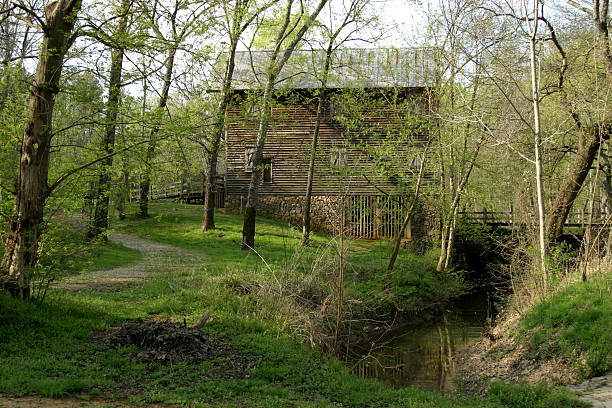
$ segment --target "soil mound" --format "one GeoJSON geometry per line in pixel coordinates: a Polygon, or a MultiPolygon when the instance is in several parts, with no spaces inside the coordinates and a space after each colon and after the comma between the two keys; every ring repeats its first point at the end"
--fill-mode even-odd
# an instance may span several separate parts
{"type": "Polygon", "coordinates": [[[154,321],[137,319],[125,323],[119,327],[107,329],[99,337],[99,342],[109,349],[113,349],[133,345],[137,347],[138,351],[135,357],[138,361],[166,365],[182,363],[196,363],[221,358],[235,370],[244,373],[248,372],[251,365],[249,361],[230,345],[217,339],[204,334],[201,330],[169,321],[154,321]]]}
{"type": "Polygon", "coordinates": [[[527,333],[527,337],[519,341],[506,333],[513,333],[518,322],[518,314],[514,312],[506,312],[498,316],[498,323],[489,334],[477,342],[460,351],[454,358],[457,378],[462,389],[468,393],[484,394],[492,381],[503,381],[517,384],[521,382],[536,384],[543,382],[549,386],[566,385],[574,383],[579,380],[578,369],[571,364],[568,360],[559,355],[544,353],[540,355],[529,348],[531,333],[527,333]]]}

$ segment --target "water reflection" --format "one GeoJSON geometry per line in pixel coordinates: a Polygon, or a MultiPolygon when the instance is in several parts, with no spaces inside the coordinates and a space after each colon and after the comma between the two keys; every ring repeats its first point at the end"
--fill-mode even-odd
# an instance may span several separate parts
{"type": "Polygon", "coordinates": [[[461,299],[455,306],[452,311],[443,316],[437,321],[418,327],[409,327],[391,339],[387,339],[384,345],[375,347],[373,351],[366,354],[354,365],[354,371],[360,376],[376,378],[396,387],[412,385],[431,390],[441,390],[451,386],[455,371],[453,360],[454,354],[464,348],[473,341],[479,338],[487,320],[487,295],[483,296],[472,296],[461,299]]]}

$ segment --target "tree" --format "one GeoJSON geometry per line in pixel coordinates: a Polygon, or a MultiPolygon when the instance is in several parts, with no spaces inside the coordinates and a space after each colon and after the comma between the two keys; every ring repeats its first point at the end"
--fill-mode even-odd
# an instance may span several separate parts
{"type": "Polygon", "coordinates": [[[27,122],[22,139],[19,174],[15,184],[16,190],[13,213],[10,219],[2,264],[2,285],[21,298],[30,298],[29,271],[36,263],[38,245],[42,232],[42,225],[45,202],[51,192],[48,182],[50,144],[52,139],[53,109],[66,53],[76,38],[74,29],[81,6],[81,0],[56,0],[45,7],[44,22],[39,16],[33,16],[40,22],[43,35],[42,46],[37,65],[36,74],[30,92],[27,122]]]}
{"type": "MultiPolygon", "coordinates": [[[[595,120],[591,119],[595,110],[589,108],[584,112],[579,111],[568,97],[565,78],[568,64],[566,54],[550,22],[545,20],[550,31],[552,40],[561,58],[561,65],[559,69],[557,87],[566,108],[573,120],[577,131],[576,155],[564,179],[565,180],[556,195],[548,215],[547,228],[547,235],[551,242],[557,242],[563,233],[563,226],[589,172],[602,142],[609,139],[612,129],[612,123],[608,114],[595,114],[595,120]]],[[[609,0],[593,0],[591,9],[580,1],[567,0],[568,4],[585,13],[591,20],[595,36],[595,46],[598,63],[603,64],[607,84],[612,83],[612,52],[610,48],[609,27],[609,0]]],[[[600,70],[596,65],[595,70],[600,70]]]]}
{"type": "Polygon", "coordinates": [[[277,3],[279,0],[268,1],[254,10],[250,10],[255,2],[251,0],[237,0],[233,8],[229,6],[229,2],[222,2],[227,33],[229,40],[229,47],[225,55],[225,69],[221,84],[219,102],[216,109],[214,126],[208,152],[207,169],[205,175],[205,186],[203,220],[201,230],[205,231],[214,229],[215,187],[216,171],[219,147],[224,134],[227,109],[231,99],[231,93],[232,79],[234,71],[236,50],[241,36],[251,25],[258,16],[268,8],[277,3]]]}
{"type": "Polygon", "coordinates": [[[526,24],[528,28],[529,40],[530,70],[533,110],[533,118],[534,150],[535,156],[534,160],[536,169],[536,188],[538,215],[540,260],[543,279],[546,287],[546,266],[547,246],[545,232],[545,219],[544,198],[543,175],[541,144],[542,146],[540,115],[540,94],[536,54],[536,46],[540,16],[540,0],[534,1],[531,18],[526,0],[523,3],[526,24]]]}
{"type": "Polygon", "coordinates": [[[309,241],[311,216],[311,204],[312,190],[315,174],[315,165],[320,127],[324,112],[324,108],[328,103],[328,85],[329,73],[332,66],[333,53],[343,44],[347,42],[357,30],[356,27],[339,40],[340,36],[346,28],[352,25],[356,25],[360,28],[366,28],[372,21],[362,16],[364,7],[369,3],[367,1],[359,0],[353,0],[344,14],[344,17],[335,29],[331,21],[328,27],[324,25],[321,28],[327,41],[322,71],[319,80],[321,85],[317,92],[316,98],[317,102],[317,109],[314,129],[312,139],[308,171],[306,191],[304,196],[301,245],[308,245],[309,241]]]}
{"type": "Polygon", "coordinates": [[[132,0],[122,0],[117,13],[119,17],[112,50],[106,116],[105,134],[102,143],[102,150],[109,157],[102,162],[103,167],[99,176],[98,183],[93,200],[95,206],[93,218],[89,226],[88,237],[93,239],[108,228],[109,207],[110,199],[110,187],[112,175],[113,156],[118,113],[122,82],[122,70],[125,46],[123,43],[128,30],[128,15],[132,0]]]}
{"type": "Polygon", "coordinates": [[[486,46],[478,43],[473,32],[479,30],[473,26],[478,17],[477,4],[471,1],[438,2],[439,13],[431,18],[432,40],[437,46],[433,53],[434,74],[429,97],[430,110],[435,126],[435,142],[438,165],[439,192],[438,197],[438,215],[440,222],[440,252],[436,269],[440,273],[449,267],[452,259],[459,208],[469,186],[470,178],[485,140],[484,126],[479,123],[487,115],[480,104],[481,94],[481,58],[486,46]]]}
{"type": "Polygon", "coordinates": [[[160,129],[160,122],[168,101],[177,51],[183,42],[200,27],[200,18],[207,10],[203,3],[196,3],[189,0],[175,0],[172,8],[168,9],[164,8],[158,13],[155,6],[150,11],[145,4],[144,11],[148,16],[151,28],[155,33],[159,42],[167,47],[167,55],[164,63],[165,71],[162,80],[163,84],[153,118],[154,122],[149,133],[149,140],[144,161],[144,171],[140,185],[139,214],[141,218],[148,218],[148,204],[151,179],[151,167],[156,147],[155,137],[160,129]],[[168,25],[171,31],[168,37],[162,32],[164,24],[168,25]],[[164,18],[165,22],[160,22],[160,18],[164,18]],[[185,16],[180,12],[186,12],[185,16]],[[181,26],[181,20],[185,22],[181,26]]]}
{"type": "Polygon", "coordinates": [[[263,94],[260,102],[259,123],[256,145],[253,160],[253,170],[249,185],[242,234],[242,249],[254,249],[256,209],[258,190],[262,175],[262,169],[263,150],[270,120],[270,109],[277,77],[294,50],[305,34],[312,25],[320,12],[328,0],[320,0],[312,14],[307,14],[305,9],[301,8],[298,18],[292,18],[293,0],[287,0],[281,24],[276,36],[275,43],[266,68],[263,94]],[[294,35],[289,43],[285,41],[289,35],[294,35]],[[285,47],[284,51],[280,50],[285,47]]]}

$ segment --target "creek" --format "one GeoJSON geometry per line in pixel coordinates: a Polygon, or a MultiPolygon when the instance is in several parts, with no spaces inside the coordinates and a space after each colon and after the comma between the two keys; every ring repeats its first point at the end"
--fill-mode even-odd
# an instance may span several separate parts
{"type": "Polygon", "coordinates": [[[483,331],[490,321],[492,308],[489,295],[485,292],[460,297],[450,306],[448,311],[432,321],[416,325],[409,325],[395,329],[383,338],[373,343],[372,350],[362,350],[363,357],[356,362],[353,369],[356,374],[366,377],[375,378],[395,387],[401,387],[413,385],[428,390],[442,390],[453,386],[454,370],[453,355],[481,337],[483,331]]]}

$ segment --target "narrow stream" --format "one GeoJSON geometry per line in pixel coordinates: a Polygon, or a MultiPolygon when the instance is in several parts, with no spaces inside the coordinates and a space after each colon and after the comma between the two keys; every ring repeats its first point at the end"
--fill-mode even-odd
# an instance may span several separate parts
{"type": "Polygon", "coordinates": [[[412,326],[395,332],[395,336],[386,340],[385,345],[376,348],[354,366],[354,372],[365,377],[376,378],[395,387],[414,385],[420,388],[431,390],[441,390],[451,387],[454,371],[453,355],[480,337],[487,322],[490,308],[487,293],[463,297],[454,304],[450,311],[435,321],[416,327],[412,326]]]}

